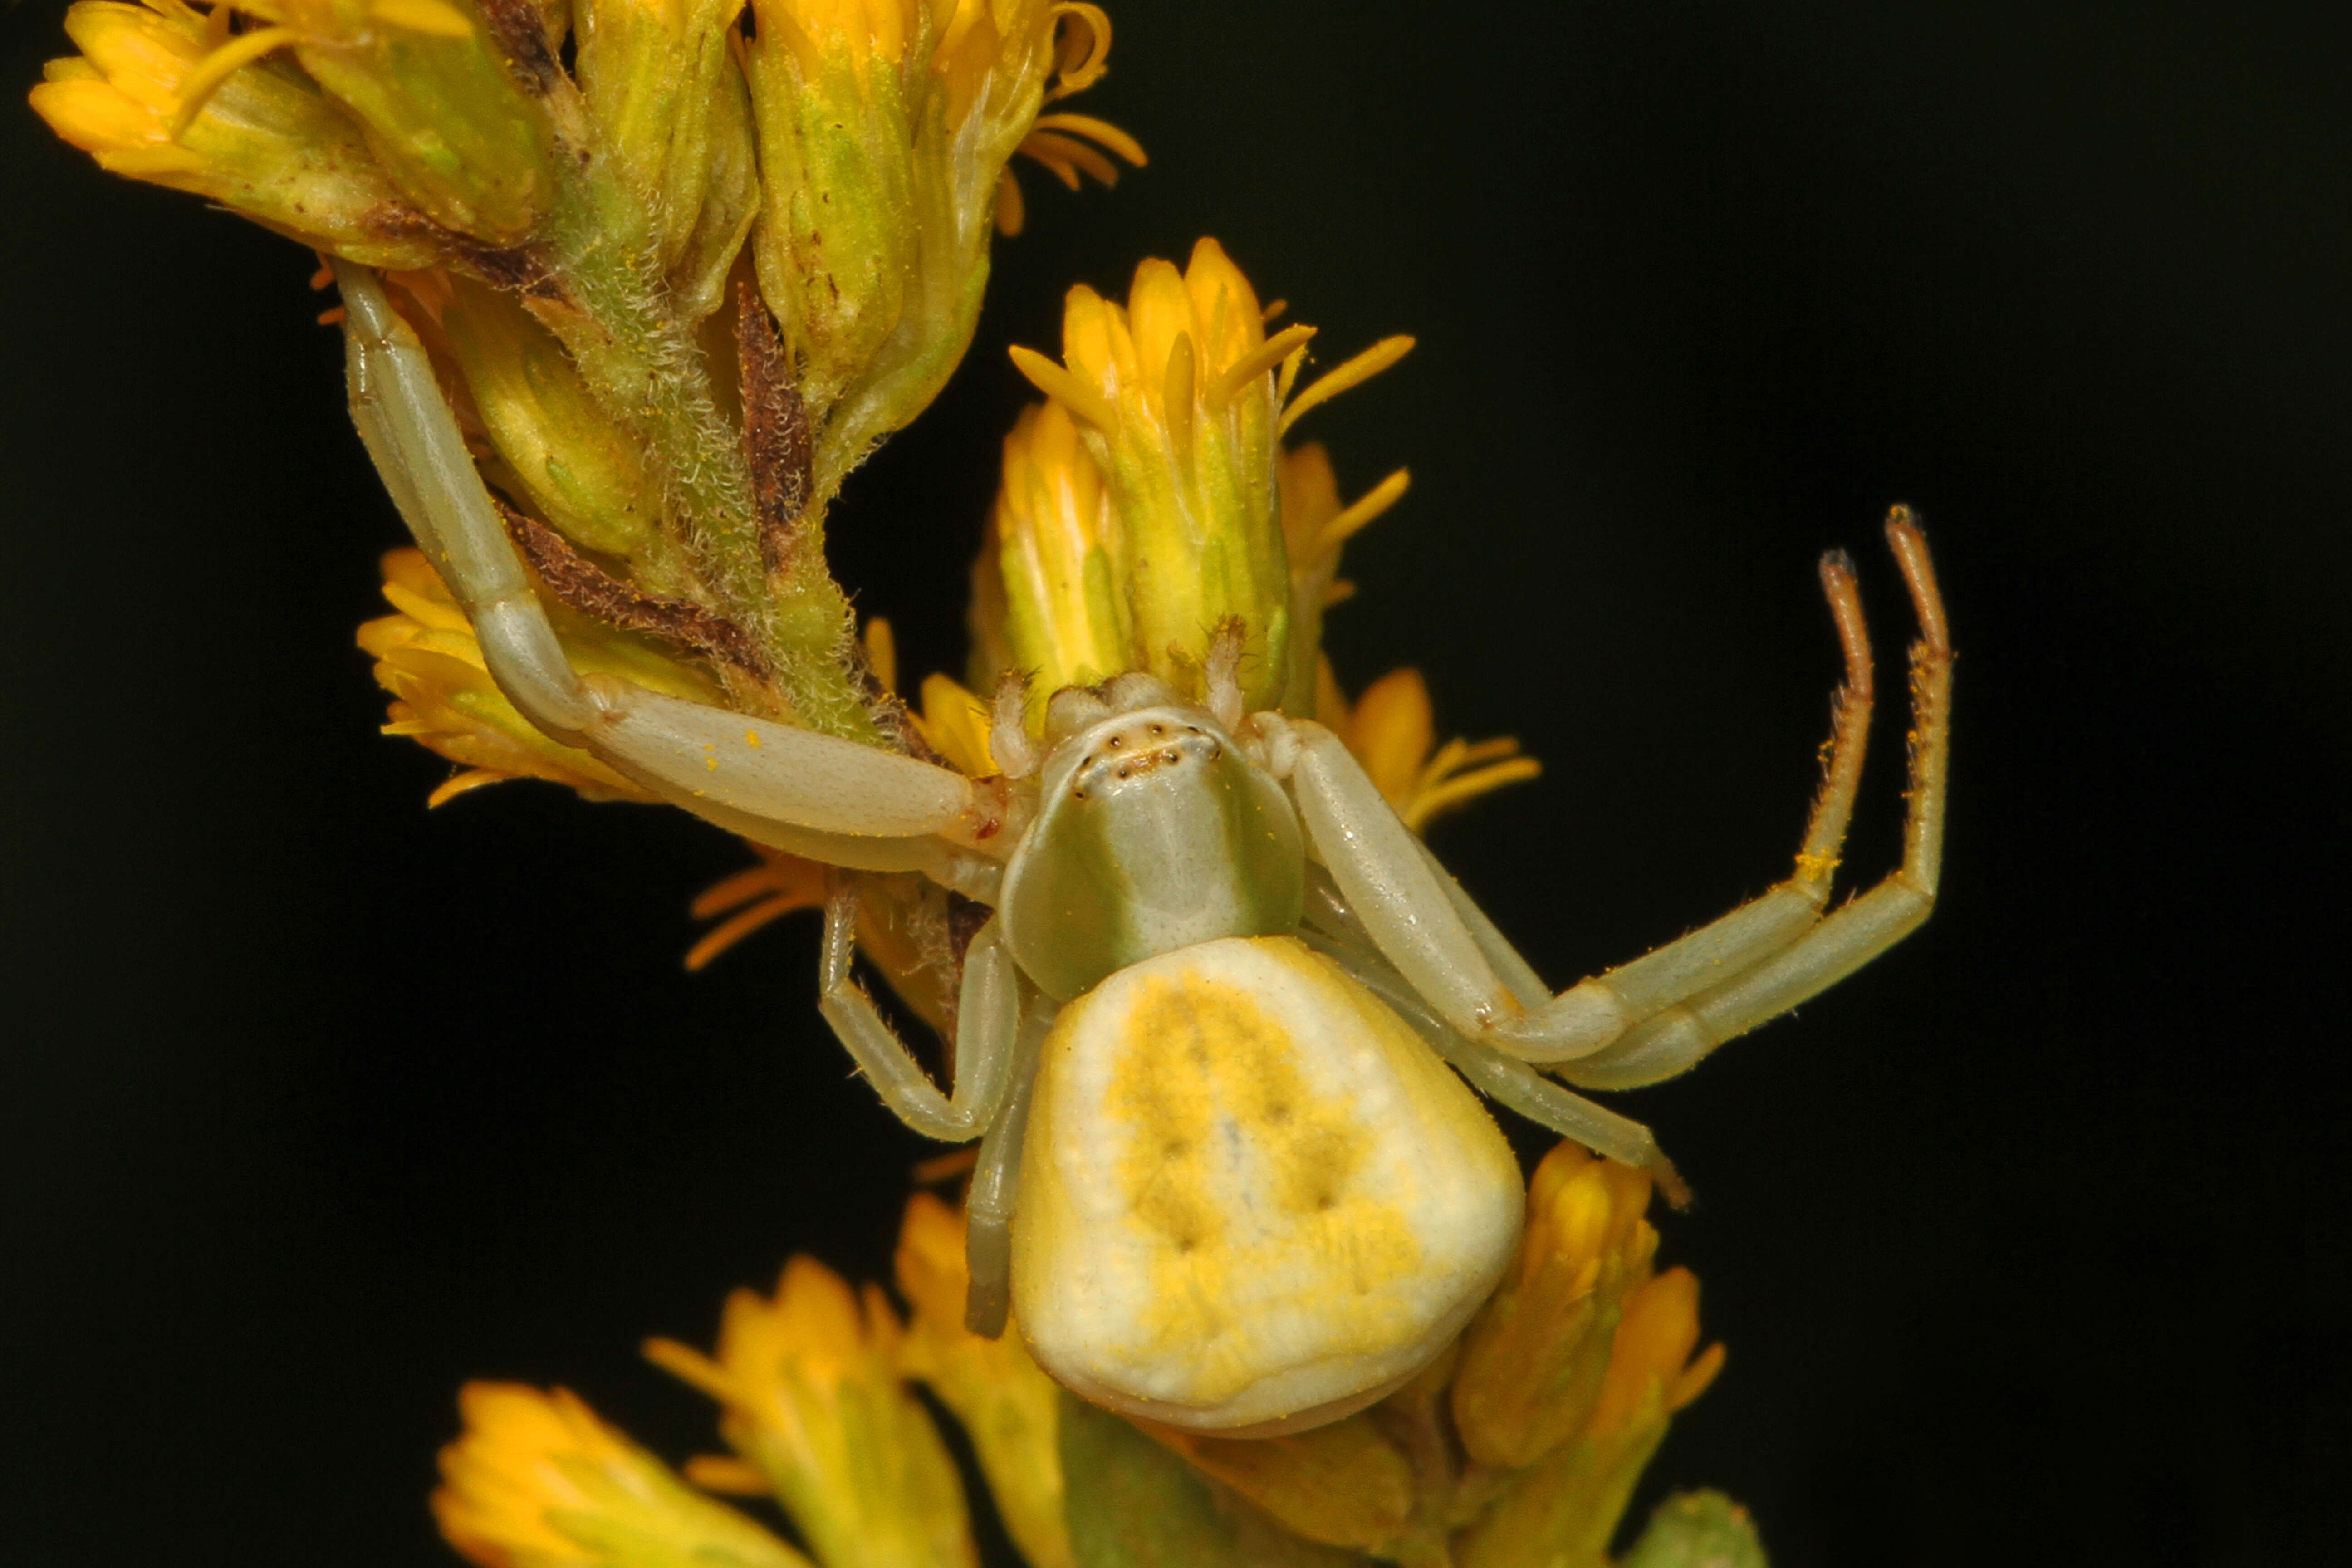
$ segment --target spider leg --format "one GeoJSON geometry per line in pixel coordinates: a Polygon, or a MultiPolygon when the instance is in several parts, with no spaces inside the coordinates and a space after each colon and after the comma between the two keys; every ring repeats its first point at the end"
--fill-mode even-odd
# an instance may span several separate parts
{"type": "Polygon", "coordinates": [[[956,1022],[955,1081],[951,1095],[940,1092],[850,973],[856,942],[857,895],[853,877],[834,876],[827,898],[821,958],[819,1010],[892,1112],[915,1131],[943,1142],[968,1142],[990,1129],[1003,1103],[1018,1043],[1020,1011],[1018,973],[992,919],[973,939],[965,953],[956,1022]]]}
{"type": "Polygon", "coordinates": [[[334,262],[344,301],[348,391],[355,422],[395,505],[472,622],[493,679],[523,715],[552,738],[587,750],[634,780],[691,812],[778,847],[868,868],[913,868],[928,850],[839,842],[969,835],[982,802],[971,782],[949,769],[805,729],[667,697],[607,676],[581,677],[571,665],[484,486],[420,341],[391,306],[371,268],[334,262]]]}
{"type": "Polygon", "coordinates": [[[1059,1012],[1058,1005],[1040,994],[1034,995],[1020,1022],[1011,1068],[1011,1081],[1002,1105],[982,1141],[967,1197],[968,1288],[965,1321],[971,1331],[991,1340],[1001,1336],[1007,1323],[1010,1305],[1011,1230],[1031,1095],[1039,1051],[1059,1012]]]}
{"type": "Polygon", "coordinates": [[[1898,508],[1886,529],[1919,608],[1921,635],[1909,650],[1914,721],[1910,737],[1910,783],[1902,862],[1885,879],[1807,930],[1798,940],[1737,973],[1656,1013],[1598,1054],[1555,1070],[1585,1088],[1630,1088],[1661,1080],[1683,1071],[1724,1042],[1776,1016],[1857,971],[1922,924],[1933,910],[1939,881],[1947,800],[1948,727],[1953,654],[1924,537],[1906,510],[1898,508]]]}
{"type": "Polygon", "coordinates": [[[1517,1113],[1596,1152],[1649,1173],[1675,1208],[1688,1206],[1690,1192],[1647,1127],[1568,1091],[1540,1076],[1528,1065],[1456,1031],[1431,1009],[1394,971],[1356,942],[1329,935],[1318,925],[1302,934],[1307,944],[1325,954],[1391,1007],[1475,1089],[1517,1113]]]}
{"type": "MultiPolygon", "coordinates": [[[[1790,877],[1724,916],[1644,955],[1574,986],[1556,999],[1540,995],[1526,1017],[1498,1026],[1496,1044],[1528,1059],[1547,1062],[1577,1058],[1611,1045],[1651,1015],[1725,979],[1801,937],[1819,919],[1827,904],[1862,778],[1875,691],[1873,657],[1851,559],[1841,550],[1824,555],[1819,572],[1844,656],[1845,677],[1835,700],[1822,780],[1790,877]]],[[[1486,947],[1505,941],[1481,915],[1468,921],[1486,947]]],[[[1449,876],[1447,887],[1458,908],[1475,908],[1449,876]]]]}
{"type": "Polygon", "coordinates": [[[1916,927],[1931,904],[1940,846],[1951,648],[1923,536],[1906,511],[1897,508],[1886,529],[1917,611],[1923,634],[1913,652],[1915,724],[1911,820],[1905,865],[1886,884],[1825,922],[1820,920],[1858,788],[1872,692],[1870,658],[1850,563],[1835,553],[1822,563],[1822,577],[1845,651],[1848,674],[1831,742],[1825,779],[1792,877],[1747,905],[1643,957],[1552,997],[1524,961],[1394,816],[1342,744],[1320,725],[1296,723],[1299,750],[1291,775],[1303,822],[1345,908],[1388,962],[1456,1032],[1527,1061],[1550,1063],[1591,1058],[1595,1076],[1578,1068],[1564,1075],[1588,1086],[1622,1086],[1671,1075],[1718,1044],[1832,984],[1916,927]],[[1628,1035],[1654,1016],[1660,1025],[1635,1042],[1628,1035]]]}

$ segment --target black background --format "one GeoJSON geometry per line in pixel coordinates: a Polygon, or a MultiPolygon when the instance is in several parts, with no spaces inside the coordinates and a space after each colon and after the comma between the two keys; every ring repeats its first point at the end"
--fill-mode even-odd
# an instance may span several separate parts
{"type": "MultiPolygon", "coordinates": [[[[1898,499],[1928,520],[1962,652],[1947,902],[1926,931],[1864,974],[1674,1084],[1627,1098],[1695,1179],[1702,1207],[1664,1222],[1665,1256],[1698,1268],[1730,1368],[1669,1439],[1650,1485],[1718,1483],[1754,1505],[1783,1564],[2321,1562],[2352,1471],[2342,1089],[2352,321],[2352,58],[2330,5],[1584,4],[1514,9],[1311,0],[1124,0],[1110,79],[1079,105],[1134,130],[1155,161],[1116,190],[1070,197],[1031,171],[1032,232],[1005,246],[977,348],[933,414],[859,476],[835,521],[840,574],[898,629],[908,668],[961,668],[963,578],[1021,386],[1003,345],[1055,343],[1060,290],[1213,234],[1338,356],[1393,330],[1422,335],[1405,365],[1313,418],[1351,491],[1410,463],[1413,494],[1349,552],[1363,592],[1330,632],[1351,683],[1405,661],[1428,672],[1447,732],[1520,734],[1549,772],[1434,834],[1438,847],[1555,980],[1630,956],[1786,874],[1836,668],[1811,563],[1829,545],[1855,550],[1889,662],[1906,626],[1874,522],[1898,499]]],[[[562,1382],[673,1457],[709,1445],[708,1407],[635,1357],[647,1331],[708,1342],[721,1296],[801,1249],[877,1275],[919,1145],[878,1108],[814,1015],[811,931],[796,922],[688,978],[687,899],[743,856],[687,817],[511,784],[425,813],[439,761],[375,732],[382,703],[351,640],[397,527],[351,435],[305,253],[194,202],[99,175],[15,101],[61,40],[52,0],[0,19],[0,1555],[10,1563],[442,1563],[423,1504],[466,1377],[562,1382]]],[[[1893,858],[1901,716],[1888,702],[1852,864],[1866,877],[1893,858]]]]}

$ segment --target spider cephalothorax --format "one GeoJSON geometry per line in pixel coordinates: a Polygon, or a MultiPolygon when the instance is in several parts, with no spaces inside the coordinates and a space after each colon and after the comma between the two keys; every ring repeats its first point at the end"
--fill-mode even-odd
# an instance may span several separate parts
{"type": "Polygon", "coordinates": [[[1010,858],[999,905],[1013,951],[1025,973],[1050,997],[1066,1002],[1115,971],[1148,957],[1214,938],[1277,934],[1297,929],[1304,899],[1304,852],[1297,817],[1277,783],[1206,711],[1179,706],[1166,688],[1148,676],[1128,678],[1116,696],[1136,703],[1066,739],[1048,754],[1040,772],[1037,811],[1010,858]]]}

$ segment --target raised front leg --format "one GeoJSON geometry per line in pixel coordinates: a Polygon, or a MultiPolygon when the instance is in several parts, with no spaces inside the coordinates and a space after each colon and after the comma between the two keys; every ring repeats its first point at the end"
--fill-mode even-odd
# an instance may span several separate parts
{"type": "Polygon", "coordinates": [[[491,675],[520,712],[551,737],[590,752],[662,797],[732,830],[826,862],[877,869],[930,869],[946,847],[887,841],[985,837],[992,815],[972,782],[949,769],[815,731],[664,696],[611,677],[581,678],[568,660],[441,394],[424,347],[389,303],[372,270],[341,260],[334,263],[344,302],[348,391],[355,422],[403,518],[472,622],[491,675]]]}
{"type": "Polygon", "coordinates": [[[1931,904],[1940,850],[1951,651],[1924,538],[1906,510],[1897,508],[1886,528],[1918,613],[1923,635],[1913,651],[1915,715],[1911,811],[1905,865],[1886,884],[1825,922],[1821,921],[1859,782],[1872,690],[1871,663],[1850,564],[1838,553],[1824,560],[1822,574],[1846,654],[1847,675],[1830,748],[1827,777],[1790,879],[1683,939],[1556,996],[1545,996],[1532,972],[1395,817],[1341,742],[1319,726],[1299,723],[1292,782],[1304,825],[1351,912],[1385,958],[1457,1032],[1528,1061],[1579,1063],[1561,1075],[1591,1087],[1621,1087],[1672,1075],[1718,1044],[1834,983],[1916,926],[1931,904]]]}
{"type": "Polygon", "coordinates": [[[1910,783],[1903,858],[1897,868],[1873,889],[1813,925],[1797,940],[1738,973],[1675,1001],[1598,1053],[1556,1070],[1574,1083],[1591,1088],[1632,1088],[1675,1076],[1726,1041],[1780,1015],[1853,973],[1917,928],[1933,910],[1939,882],[1945,817],[1953,652],[1925,539],[1906,509],[1897,509],[1886,530],[1919,611],[1920,636],[1909,650],[1914,719],[1910,737],[1910,783]]]}
{"type": "Polygon", "coordinates": [[[854,876],[835,875],[827,898],[821,963],[820,1011],[892,1112],[919,1134],[953,1143],[980,1138],[997,1121],[1013,1069],[1021,1012],[1018,974],[992,918],[974,937],[965,953],[957,1010],[952,1093],[942,1094],[900,1041],[852,973],[856,941],[857,899],[854,876]]]}

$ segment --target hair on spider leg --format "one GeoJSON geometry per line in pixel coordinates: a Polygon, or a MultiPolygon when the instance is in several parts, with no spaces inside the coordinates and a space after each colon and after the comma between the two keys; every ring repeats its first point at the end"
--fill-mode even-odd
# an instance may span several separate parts
{"type": "Polygon", "coordinates": [[[1001,773],[1008,779],[1023,779],[1034,775],[1041,760],[1028,736],[1026,717],[1033,676],[1027,669],[1009,668],[1000,676],[991,700],[990,749],[1001,773]]]}

